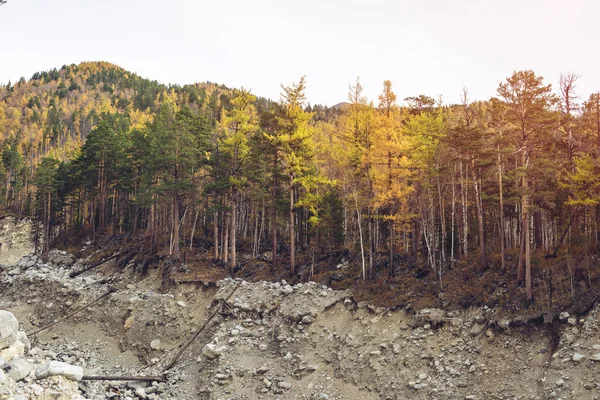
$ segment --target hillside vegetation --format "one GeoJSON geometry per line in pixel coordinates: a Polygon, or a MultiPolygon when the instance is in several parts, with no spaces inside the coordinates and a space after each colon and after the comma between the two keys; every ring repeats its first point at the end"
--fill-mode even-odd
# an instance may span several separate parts
{"type": "Polygon", "coordinates": [[[86,238],[119,237],[134,242],[142,241],[148,252],[187,264],[194,274],[213,273],[274,278],[285,273],[294,281],[319,279],[386,305],[439,306],[487,305],[511,311],[530,307],[538,313],[570,307],[584,311],[592,307],[599,284],[598,262],[600,210],[600,93],[579,104],[574,73],[561,75],[556,91],[532,71],[516,71],[498,86],[497,97],[484,102],[471,102],[465,89],[462,105],[443,105],[422,94],[399,102],[390,81],[386,81],[376,104],[364,97],[359,80],[350,86],[347,102],[333,107],[309,106],[304,95],[306,80],[284,86],[278,103],[256,96],[249,91],[210,83],[168,86],[142,78],[108,62],[64,66],[0,87],[0,208],[16,215],[37,217],[37,236],[48,238],[40,250],[47,255],[51,245],[73,245],[86,238]]]}

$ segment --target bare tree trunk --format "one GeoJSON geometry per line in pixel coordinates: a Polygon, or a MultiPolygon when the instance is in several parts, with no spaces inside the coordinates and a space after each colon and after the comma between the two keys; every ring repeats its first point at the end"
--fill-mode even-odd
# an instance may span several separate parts
{"type": "Polygon", "coordinates": [[[461,180],[461,185],[462,207],[463,231],[463,254],[466,255],[468,254],[468,218],[467,211],[468,213],[467,203],[468,195],[467,190],[467,186],[465,183],[467,174],[465,170],[465,178],[463,181],[462,170],[462,160],[459,165],[459,168],[461,180]]]}
{"type": "Polygon", "coordinates": [[[180,237],[180,216],[179,195],[180,194],[176,193],[173,200],[173,255],[176,260],[180,260],[180,247],[179,243],[180,237]]]}
{"type": "Polygon", "coordinates": [[[263,241],[264,235],[265,226],[266,212],[265,202],[263,198],[261,213],[261,219],[259,232],[258,236],[257,247],[257,255],[260,254],[261,250],[261,245],[263,241]]]}
{"type": "Polygon", "coordinates": [[[444,201],[442,196],[440,179],[438,175],[437,181],[439,206],[440,207],[441,229],[440,242],[441,248],[441,260],[446,263],[445,234],[446,236],[446,218],[444,206],[444,201]]]}
{"type": "Polygon", "coordinates": [[[256,207],[254,207],[254,219],[253,240],[253,247],[252,256],[255,257],[258,255],[258,235],[259,229],[258,231],[259,226],[258,211],[256,207]]]}
{"type": "Polygon", "coordinates": [[[236,245],[236,227],[237,223],[236,219],[237,209],[237,204],[236,193],[232,191],[231,210],[230,235],[231,248],[230,263],[230,273],[233,275],[237,262],[236,245]]]}
{"type": "Polygon", "coordinates": [[[214,211],[216,212],[213,212],[213,222],[214,244],[214,259],[217,260],[219,259],[219,235],[218,222],[219,224],[218,216],[218,212],[214,211]]]}
{"type": "Polygon", "coordinates": [[[501,264],[501,270],[505,272],[505,251],[504,228],[504,215],[503,192],[502,167],[501,160],[500,149],[498,144],[498,173],[499,195],[499,236],[500,242],[501,264]]]}
{"type": "Polygon", "coordinates": [[[519,258],[517,276],[517,283],[520,284],[523,282],[524,269],[523,268],[524,263],[525,243],[525,227],[524,206],[523,208],[524,203],[524,199],[522,196],[521,203],[521,216],[520,227],[521,225],[520,234],[520,241],[519,258]]]}
{"type": "Polygon", "coordinates": [[[44,233],[43,242],[43,258],[46,260],[49,254],[50,240],[50,224],[51,202],[51,194],[49,191],[46,198],[45,211],[44,233]]]}
{"type": "Polygon", "coordinates": [[[454,258],[455,236],[455,177],[456,169],[455,165],[453,169],[452,182],[452,194],[451,217],[451,265],[453,268],[455,259],[454,258]]]}
{"type": "Polygon", "coordinates": [[[196,209],[196,213],[193,224],[190,237],[190,250],[192,250],[193,246],[193,241],[197,224],[197,222],[199,215],[199,209],[196,209]]]}
{"type": "Polygon", "coordinates": [[[388,277],[395,277],[394,252],[394,243],[395,239],[394,230],[395,232],[394,220],[390,218],[389,225],[389,270],[388,277]]]}
{"type": "Polygon", "coordinates": [[[373,279],[373,250],[374,252],[373,245],[373,229],[372,224],[371,209],[369,205],[368,214],[368,229],[369,251],[369,272],[368,270],[369,279],[373,279]]]}
{"type": "Polygon", "coordinates": [[[293,276],[295,273],[295,226],[294,203],[294,179],[293,174],[290,174],[290,182],[289,205],[290,227],[290,274],[293,276]]]}
{"type": "MultiPolygon", "coordinates": [[[[530,243],[529,215],[529,211],[527,209],[524,214],[525,234],[525,270],[526,278],[525,276],[527,297],[529,301],[533,301],[532,290],[531,260],[530,243]]],[[[525,194],[525,202],[528,202],[528,198],[525,194]]],[[[525,190],[527,187],[525,185],[525,190]]]]}
{"type": "Polygon", "coordinates": [[[272,267],[273,271],[275,271],[277,267],[277,233],[276,222],[277,212],[276,207],[277,206],[273,205],[272,214],[272,267]]]}
{"type": "Polygon", "coordinates": [[[480,251],[480,264],[482,268],[486,265],[485,243],[483,215],[481,195],[480,191],[479,182],[477,177],[476,170],[474,163],[474,159],[472,159],[472,166],[471,170],[473,179],[475,200],[476,200],[476,205],[478,224],[478,231],[480,251]]]}
{"type": "Polygon", "coordinates": [[[223,235],[224,233],[223,244],[223,261],[226,265],[227,264],[229,260],[229,232],[230,220],[228,211],[225,215],[224,220],[223,235]]]}
{"type": "Polygon", "coordinates": [[[362,264],[362,275],[363,281],[366,280],[366,268],[364,246],[363,241],[363,237],[361,219],[361,215],[360,210],[358,204],[358,196],[355,191],[354,194],[357,215],[357,219],[359,234],[361,254],[362,264]]]}

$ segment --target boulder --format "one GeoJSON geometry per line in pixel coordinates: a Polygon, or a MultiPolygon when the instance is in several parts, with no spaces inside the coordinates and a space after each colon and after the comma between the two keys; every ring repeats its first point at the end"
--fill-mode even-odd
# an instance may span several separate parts
{"type": "Polygon", "coordinates": [[[164,350],[164,347],[160,339],[155,339],[151,341],[150,346],[153,350],[158,350],[156,351],[164,350]]]}
{"type": "Polygon", "coordinates": [[[70,380],[79,381],[83,378],[83,368],[65,363],[56,361],[51,361],[46,363],[39,366],[35,372],[37,379],[43,379],[52,376],[62,376],[70,380]]]}
{"type": "Polygon", "coordinates": [[[23,331],[18,331],[17,338],[18,336],[18,342],[21,342],[24,346],[24,354],[27,354],[31,349],[31,344],[25,332],[23,331]]]}
{"type": "Polygon", "coordinates": [[[17,341],[18,335],[18,322],[15,316],[10,312],[4,310],[0,310],[0,350],[7,348],[12,345],[17,341]]]}
{"type": "Polygon", "coordinates": [[[55,249],[51,249],[49,253],[48,260],[51,263],[59,266],[63,266],[70,267],[75,262],[72,256],[66,252],[55,249]]]}
{"type": "Polygon", "coordinates": [[[16,381],[24,380],[32,371],[32,367],[25,359],[21,358],[17,358],[5,365],[4,369],[9,377],[16,381]]]}
{"type": "Polygon", "coordinates": [[[476,322],[475,322],[471,328],[470,331],[470,335],[473,336],[477,336],[485,329],[486,325],[484,324],[480,324],[476,322]]]}
{"type": "Polygon", "coordinates": [[[445,315],[445,311],[435,308],[429,309],[424,309],[417,312],[416,315],[417,325],[423,325],[427,323],[435,327],[442,324],[444,320],[445,315]]]}
{"type": "Polygon", "coordinates": [[[292,384],[288,382],[282,381],[283,382],[278,382],[277,386],[282,389],[288,390],[292,388],[292,384]]]}
{"type": "Polygon", "coordinates": [[[287,284],[280,288],[281,293],[285,295],[289,295],[293,293],[294,291],[294,289],[288,284],[287,284]]]}
{"type": "Polygon", "coordinates": [[[208,358],[209,359],[215,359],[219,357],[227,350],[227,346],[222,346],[220,347],[215,344],[211,343],[207,343],[209,344],[205,345],[202,351],[204,356],[208,358]]]}
{"type": "Polygon", "coordinates": [[[17,341],[15,343],[11,345],[7,348],[0,350],[0,358],[6,360],[6,361],[10,361],[24,354],[24,346],[21,342],[17,341]]]}

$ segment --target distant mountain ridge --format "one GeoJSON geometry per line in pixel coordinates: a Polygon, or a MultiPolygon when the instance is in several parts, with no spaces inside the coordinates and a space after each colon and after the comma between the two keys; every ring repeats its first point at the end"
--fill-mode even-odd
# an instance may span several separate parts
{"type": "Polygon", "coordinates": [[[350,103],[346,102],[341,102],[332,106],[331,108],[338,110],[345,111],[349,106],[350,108],[350,103]]]}
{"type": "MultiPolygon", "coordinates": [[[[22,78],[17,83],[0,86],[0,149],[10,149],[21,154],[26,164],[34,167],[45,154],[60,160],[70,159],[81,146],[103,113],[124,113],[129,116],[133,126],[144,124],[161,102],[168,99],[180,105],[187,104],[193,109],[202,111],[214,122],[223,110],[230,106],[233,90],[223,85],[208,82],[183,85],[167,85],[140,76],[112,63],[101,61],[73,64],[34,73],[29,80],[22,78]]],[[[257,107],[268,107],[269,100],[259,97],[257,107]]]]}

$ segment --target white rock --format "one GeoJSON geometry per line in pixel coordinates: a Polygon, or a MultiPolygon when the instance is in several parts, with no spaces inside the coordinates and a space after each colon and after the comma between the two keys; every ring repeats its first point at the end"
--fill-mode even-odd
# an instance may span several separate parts
{"type": "Polygon", "coordinates": [[[35,373],[37,378],[40,379],[47,378],[47,377],[59,375],[71,380],[78,381],[82,380],[83,374],[83,368],[65,363],[56,361],[50,361],[38,367],[35,373]]]}
{"type": "Polygon", "coordinates": [[[163,348],[163,347],[162,343],[160,339],[155,339],[151,341],[150,346],[152,349],[157,350],[162,350],[163,348]]]}
{"type": "Polygon", "coordinates": [[[215,344],[211,343],[207,343],[209,344],[205,345],[202,351],[205,357],[209,358],[210,359],[215,359],[219,357],[225,352],[227,351],[227,347],[226,346],[222,346],[220,347],[215,344]]]}
{"type": "Polygon", "coordinates": [[[4,349],[7,348],[16,342],[18,337],[18,322],[15,316],[10,312],[4,310],[0,310],[0,349],[4,349]]]}
{"type": "Polygon", "coordinates": [[[281,286],[280,292],[285,295],[289,295],[293,293],[294,291],[294,290],[290,285],[286,285],[282,287],[281,286]]]}
{"type": "Polygon", "coordinates": [[[135,390],[135,394],[140,398],[143,399],[147,399],[148,397],[144,388],[138,388],[135,390]]]}
{"type": "Polygon", "coordinates": [[[7,348],[0,350],[0,358],[2,358],[8,361],[9,361],[25,354],[24,353],[25,348],[24,344],[17,340],[17,341],[7,348]]]}
{"type": "Polygon", "coordinates": [[[42,397],[44,390],[45,389],[41,386],[37,384],[33,384],[29,386],[31,387],[30,388],[37,397],[42,397]]]}
{"type": "Polygon", "coordinates": [[[578,362],[585,358],[585,356],[581,354],[577,353],[574,353],[572,357],[572,360],[576,362],[578,362]]]}
{"type": "Polygon", "coordinates": [[[282,389],[284,389],[288,390],[292,388],[292,384],[288,382],[282,381],[283,382],[278,382],[277,386],[282,389]]]}
{"type": "Polygon", "coordinates": [[[7,371],[7,375],[15,381],[19,381],[26,378],[31,372],[33,368],[25,359],[21,358],[17,358],[9,363],[3,368],[7,371]]]}
{"type": "Polygon", "coordinates": [[[600,361],[600,353],[599,353],[592,355],[590,358],[591,361],[600,361]]]}
{"type": "Polygon", "coordinates": [[[27,354],[31,349],[31,344],[25,332],[23,331],[18,331],[18,342],[21,342],[24,346],[24,354],[27,354]]]}

